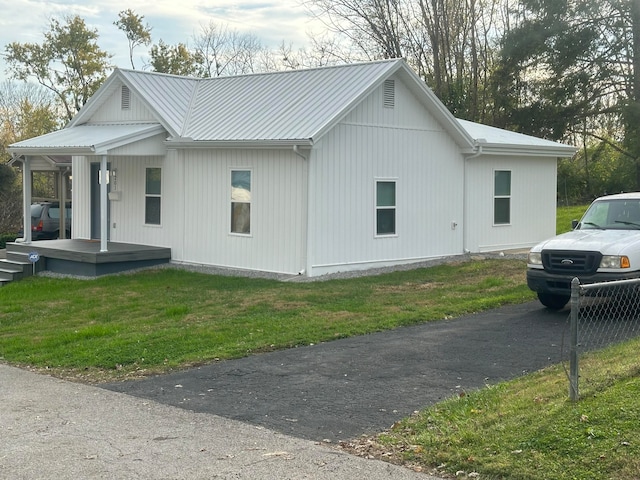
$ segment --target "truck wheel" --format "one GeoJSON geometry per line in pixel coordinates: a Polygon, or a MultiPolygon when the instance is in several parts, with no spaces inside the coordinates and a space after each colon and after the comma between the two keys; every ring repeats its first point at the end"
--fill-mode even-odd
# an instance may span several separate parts
{"type": "Polygon", "coordinates": [[[568,303],[570,299],[570,295],[564,295],[545,293],[540,293],[540,291],[537,295],[540,302],[546,307],[553,310],[560,310],[568,303]]]}

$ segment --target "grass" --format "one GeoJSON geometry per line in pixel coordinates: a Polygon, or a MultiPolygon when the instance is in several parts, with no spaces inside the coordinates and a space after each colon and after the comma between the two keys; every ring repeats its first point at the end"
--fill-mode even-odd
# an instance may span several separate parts
{"type": "Polygon", "coordinates": [[[564,370],[557,365],[531,375],[448,400],[399,423],[390,431],[367,440],[369,448],[398,463],[410,464],[416,468],[463,476],[476,472],[483,479],[553,480],[638,479],[640,475],[640,425],[637,420],[640,416],[640,368],[636,357],[640,342],[636,340],[586,357],[581,362],[590,362],[589,369],[599,377],[600,382],[591,382],[581,401],[575,404],[568,400],[568,382],[564,370]]]}
{"type": "Polygon", "coordinates": [[[557,234],[563,233],[571,230],[571,224],[572,220],[579,220],[582,216],[588,207],[588,205],[578,205],[580,206],[557,207],[556,222],[557,226],[556,230],[557,234]]]}
{"type": "Polygon", "coordinates": [[[56,279],[39,276],[12,283],[0,289],[0,360],[14,364],[49,370],[52,374],[93,382],[159,373],[215,360],[235,358],[265,351],[315,343],[461,315],[535,298],[524,283],[525,266],[523,261],[504,259],[488,259],[360,278],[309,283],[286,283],[269,280],[206,275],[174,269],[162,269],[94,280],[56,279]]]}

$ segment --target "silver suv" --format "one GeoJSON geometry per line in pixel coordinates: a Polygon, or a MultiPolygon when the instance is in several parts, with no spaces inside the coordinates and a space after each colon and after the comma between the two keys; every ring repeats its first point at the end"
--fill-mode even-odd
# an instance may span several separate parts
{"type": "MultiPolygon", "coordinates": [[[[31,205],[31,230],[32,240],[58,239],[60,235],[60,216],[61,212],[59,202],[40,202],[31,205]]],[[[71,217],[72,211],[70,202],[66,206],[65,222],[66,238],[71,238],[71,217]]]]}

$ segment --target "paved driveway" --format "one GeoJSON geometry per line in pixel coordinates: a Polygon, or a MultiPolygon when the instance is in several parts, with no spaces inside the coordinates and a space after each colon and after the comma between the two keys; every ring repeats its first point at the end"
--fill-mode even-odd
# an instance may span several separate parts
{"type": "Polygon", "coordinates": [[[414,411],[460,393],[522,375],[560,361],[562,341],[567,332],[569,311],[553,312],[545,309],[537,302],[502,308],[453,320],[445,320],[374,334],[216,363],[167,375],[151,377],[144,380],[102,385],[108,389],[199,412],[209,413],[258,425],[305,439],[340,441],[383,430],[414,411]]]}

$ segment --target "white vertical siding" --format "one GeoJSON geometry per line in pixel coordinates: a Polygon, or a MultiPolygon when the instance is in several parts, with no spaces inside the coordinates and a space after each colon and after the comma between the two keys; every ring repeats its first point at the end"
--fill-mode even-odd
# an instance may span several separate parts
{"type": "Polygon", "coordinates": [[[72,162],[72,238],[76,239],[91,239],[91,224],[90,175],[90,159],[93,157],[83,157],[73,156],[72,162]]]}
{"type": "Polygon", "coordinates": [[[114,149],[109,152],[109,156],[136,156],[140,155],[145,156],[153,155],[158,156],[165,155],[166,149],[164,142],[167,137],[168,133],[163,133],[147,139],[139,141],[114,149]]]}
{"type": "Polygon", "coordinates": [[[382,107],[382,88],[376,91],[315,147],[311,161],[311,189],[314,193],[310,215],[313,240],[312,275],[385,265],[414,262],[424,259],[462,253],[463,238],[461,225],[452,229],[452,222],[462,224],[463,204],[463,161],[457,145],[434,121],[400,82],[396,81],[396,105],[393,110],[382,107]],[[375,179],[391,179],[396,181],[397,206],[396,221],[397,235],[390,237],[375,237],[375,179]]]}
{"type": "Polygon", "coordinates": [[[118,85],[110,96],[92,117],[88,123],[113,122],[142,121],[158,121],[151,112],[135,94],[132,90],[130,94],[130,107],[127,109],[122,109],[121,104],[121,85],[118,85]]]}
{"type": "Polygon", "coordinates": [[[556,225],[556,170],[557,160],[553,158],[480,157],[468,160],[465,173],[466,195],[465,248],[472,252],[496,251],[529,247],[540,241],[555,235],[556,225]],[[511,223],[507,225],[493,225],[494,175],[495,170],[511,170],[511,223]]]}
{"type": "Polygon", "coordinates": [[[111,192],[119,192],[120,200],[110,200],[110,237],[112,241],[167,247],[171,246],[171,232],[173,228],[168,217],[167,206],[170,196],[168,192],[174,187],[167,177],[167,168],[165,168],[165,158],[160,156],[153,157],[109,157],[110,166],[112,170],[116,170],[116,182],[111,184],[111,192]],[[150,167],[162,168],[161,204],[161,225],[145,225],[145,195],[146,169],[150,167]]]}
{"type": "Polygon", "coordinates": [[[184,174],[184,209],[181,213],[183,228],[179,230],[182,237],[179,242],[174,238],[172,244],[180,243],[185,247],[174,252],[174,260],[191,263],[204,264],[295,274],[304,268],[305,222],[306,162],[290,151],[272,150],[195,150],[181,153],[181,164],[183,172],[176,171],[174,178],[179,180],[184,174]],[[230,234],[230,173],[232,169],[251,169],[251,232],[249,236],[230,234]]]}

